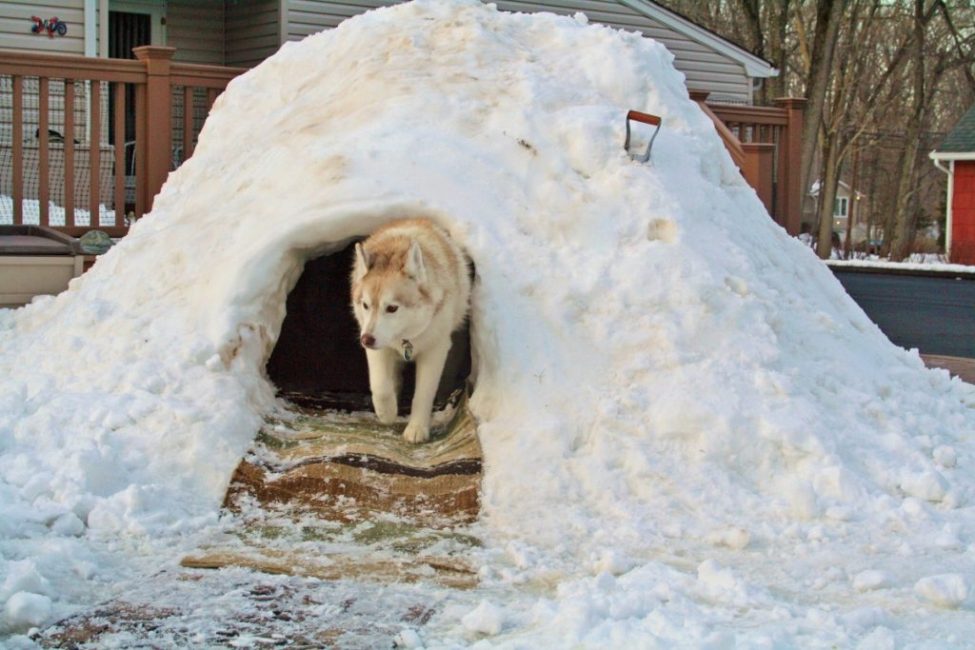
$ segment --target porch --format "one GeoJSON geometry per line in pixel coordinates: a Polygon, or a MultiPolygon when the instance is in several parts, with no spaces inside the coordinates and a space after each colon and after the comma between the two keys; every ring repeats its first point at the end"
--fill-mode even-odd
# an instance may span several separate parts
{"type": "MultiPolygon", "coordinates": [[[[173,62],[174,48],[147,46],[134,48],[135,60],[40,54],[0,49],[0,224],[49,226],[75,237],[95,228],[121,238],[134,221],[148,212],[168,173],[192,155],[199,132],[217,96],[233,78],[246,69],[173,62]]],[[[769,107],[707,103],[707,93],[690,93],[712,120],[732,158],[777,223],[794,235],[799,233],[801,206],[798,173],[804,99],[784,99],[769,107]]]]}
{"type": "Polygon", "coordinates": [[[147,46],[134,48],[135,60],[42,54],[0,49],[0,224],[49,226],[75,237],[95,228],[116,237],[123,236],[133,222],[148,212],[169,171],[191,156],[204,120],[221,90],[244,69],[172,62],[174,48],[147,46]]]}

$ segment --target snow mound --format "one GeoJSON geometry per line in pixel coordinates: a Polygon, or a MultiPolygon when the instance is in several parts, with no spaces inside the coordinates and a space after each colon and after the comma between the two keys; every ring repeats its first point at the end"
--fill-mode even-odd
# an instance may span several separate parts
{"type": "MultiPolygon", "coordinates": [[[[365,14],[282,50],[231,84],[216,103],[193,157],[170,176],[151,213],[64,294],[0,316],[0,535],[16,541],[8,557],[21,560],[81,534],[69,513],[84,523],[88,541],[180,533],[211,521],[233,469],[274,401],[263,370],[283,321],[286,297],[308,259],[336,250],[394,217],[431,216],[465,248],[478,268],[471,321],[477,377],[472,403],[485,456],[482,526],[499,553],[484,579],[580,577],[534,613],[482,611],[467,622],[482,633],[522,625],[571,641],[619,615],[622,632],[669,638],[685,627],[665,612],[669,602],[686,618],[722,621],[741,608],[782,613],[806,589],[850,588],[851,576],[877,569],[907,592],[923,574],[864,559],[920,549],[937,555],[933,540],[948,524],[967,540],[971,527],[973,389],[890,344],[812,254],[773,223],[731,162],[711,123],[689,97],[669,53],[659,43],[571,18],[502,13],[476,2],[421,1],[365,14]],[[664,119],[650,165],[633,162],[621,148],[627,109],[645,110],[664,119]],[[837,557],[821,552],[830,541],[851,561],[850,575],[823,572],[837,557]],[[651,591],[635,601],[618,595],[642,586],[651,591]],[[546,629],[545,620],[575,620],[579,623],[546,629]],[[958,462],[944,463],[943,447],[955,450],[958,462]],[[760,568],[776,558],[796,566],[760,568]],[[603,601],[580,596],[611,590],[603,601]]],[[[23,596],[6,606],[11,627],[32,623],[47,610],[42,599],[23,596]]],[[[820,621],[792,631],[834,629],[820,621]]],[[[694,638],[724,640],[701,627],[694,638]]]]}

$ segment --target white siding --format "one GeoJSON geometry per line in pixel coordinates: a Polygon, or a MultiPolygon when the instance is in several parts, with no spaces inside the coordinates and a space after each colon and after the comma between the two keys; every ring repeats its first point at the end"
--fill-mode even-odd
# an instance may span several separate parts
{"type": "Polygon", "coordinates": [[[299,40],[311,34],[316,33],[324,29],[335,27],[344,20],[373,8],[397,4],[400,0],[343,0],[339,2],[328,2],[321,0],[281,0],[288,3],[288,13],[287,40],[299,40]]]}
{"type": "MultiPolygon", "coordinates": [[[[695,41],[615,0],[543,0],[534,2],[514,1],[496,1],[499,9],[516,12],[548,11],[554,13],[569,15],[579,12],[585,13],[591,21],[630,31],[638,31],[663,43],[675,56],[675,67],[686,75],[688,88],[710,92],[712,100],[739,103],[751,103],[751,84],[743,66],[725,55],[695,41]]],[[[319,0],[281,0],[288,3],[287,40],[298,40],[323,29],[334,27],[344,19],[375,7],[396,4],[396,0],[345,0],[338,2],[319,0]]]]}
{"type": "Polygon", "coordinates": [[[14,49],[38,52],[84,55],[84,0],[30,0],[22,1],[0,0],[0,48],[14,49]],[[31,16],[36,16],[44,20],[55,17],[66,23],[68,30],[65,36],[55,35],[52,39],[44,32],[37,34],[30,32],[34,23],[31,16]]]}
{"type": "MultiPolygon", "coordinates": [[[[0,0],[0,48],[41,53],[84,55],[85,49],[84,0],[41,0],[17,2],[6,0],[0,0]],[[68,31],[65,36],[48,37],[47,33],[35,34],[31,32],[33,15],[45,20],[56,17],[67,24],[68,31]]],[[[28,76],[24,81],[23,112],[23,132],[20,137],[27,142],[36,142],[35,134],[39,123],[38,80],[28,76]]],[[[8,76],[0,76],[0,145],[8,145],[15,136],[12,132],[12,79],[8,76]]],[[[65,121],[64,108],[64,83],[60,80],[52,80],[50,84],[49,107],[49,127],[63,134],[65,121]]],[[[76,139],[86,140],[87,83],[75,83],[74,125],[76,139]]]]}
{"type": "Polygon", "coordinates": [[[742,65],[722,54],[693,40],[615,0],[543,0],[535,2],[505,1],[496,3],[500,9],[519,12],[542,11],[570,15],[580,11],[586,14],[590,20],[628,31],[637,31],[662,43],[674,54],[676,68],[685,74],[687,86],[692,89],[710,91],[712,100],[751,103],[750,82],[742,65]]]}
{"type": "Polygon", "coordinates": [[[167,7],[167,45],[177,48],[173,59],[180,62],[223,65],[225,61],[224,42],[224,28],[225,20],[223,2],[201,2],[197,0],[169,0],[167,7]]]}
{"type": "Polygon", "coordinates": [[[275,0],[239,0],[227,4],[225,10],[225,65],[236,66],[252,67],[276,52],[280,45],[279,14],[279,2],[275,0]]]}

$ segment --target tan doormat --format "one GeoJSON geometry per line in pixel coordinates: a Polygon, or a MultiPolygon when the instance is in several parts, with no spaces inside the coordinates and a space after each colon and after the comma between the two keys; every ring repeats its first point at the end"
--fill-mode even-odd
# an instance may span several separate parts
{"type": "Polygon", "coordinates": [[[233,525],[199,550],[184,557],[182,565],[189,568],[247,567],[265,572],[331,579],[367,579],[388,582],[430,581],[447,587],[468,588],[477,585],[477,570],[464,558],[477,541],[463,529],[478,516],[481,457],[474,421],[464,401],[438,414],[430,442],[418,445],[405,442],[400,434],[404,424],[380,425],[372,414],[351,414],[296,407],[293,419],[267,423],[250,453],[241,461],[230,483],[224,505],[233,514],[233,525]]]}

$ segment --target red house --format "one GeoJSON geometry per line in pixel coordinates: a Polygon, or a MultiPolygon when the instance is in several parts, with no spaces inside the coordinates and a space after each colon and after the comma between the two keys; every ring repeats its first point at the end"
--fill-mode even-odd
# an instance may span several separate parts
{"type": "Polygon", "coordinates": [[[975,265],[975,106],[974,104],[949,133],[939,147],[930,154],[934,164],[948,175],[947,198],[946,249],[950,261],[954,263],[975,265]]]}

